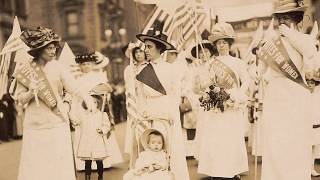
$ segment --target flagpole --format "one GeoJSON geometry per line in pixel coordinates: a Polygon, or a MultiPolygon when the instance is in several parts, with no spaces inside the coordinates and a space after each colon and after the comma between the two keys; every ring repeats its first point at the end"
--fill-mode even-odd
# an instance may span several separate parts
{"type": "MultiPolygon", "coordinates": [[[[200,34],[198,34],[199,32],[199,30],[196,25],[197,17],[196,8],[197,7],[193,7],[194,15],[194,19],[193,23],[195,34],[196,38],[195,36],[196,41],[196,43],[198,38],[198,36],[201,41],[202,41],[202,37],[198,35],[200,34]]],[[[196,44],[196,50],[197,58],[199,57],[198,53],[199,53],[198,47],[198,43],[197,42],[196,44]]],[[[201,42],[198,41],[201,49],[202,51],[203,52],[204,52],[204,48],[201,42]]],[[[206,61],[208,62],[209,58],[206,53],[203,53],[206,61]]],[[[195,6],[195,4],[193,5],[195,6]]]]}
{"type": "Polygon", "coordinates": [[[138,32],[142,31],[141,30],[141,25],[140,22],[141,24],[139,13],[138,15],[139,11],[139,10],[137,2],[133,2],[135,3],[135,13],[137,20],[138,28],[138,32]]]}

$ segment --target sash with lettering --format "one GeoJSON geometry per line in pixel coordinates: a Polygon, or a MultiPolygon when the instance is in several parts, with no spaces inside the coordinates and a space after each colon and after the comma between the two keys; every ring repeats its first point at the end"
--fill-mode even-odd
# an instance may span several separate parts
{"type": "Polygon", "coordinates": [[[304,80],[301,74],[298,69],[290,58],[288,53],[285,48],[282,41],[279,36],[279,38],[278,39],[274,41],[270,40],[264,43],[259,52],[258,57],[266,63],[272,68],[286,77],[304,87],[308,89],[309,89],[304,80]]]}
{"type": "Polygon", "coordinates": [[[236,86],[237,87],[239,87],[239,81],[236,75],[232,69],[226,64],[219,60],[219,57],[216,57],[215,60],[212,61],[210,65],[210,74],[211,72],[214,76],[212,80],[216,86],[226,89],[230,89],[236,86]]]}
{"type": "Polygon", "coordinates": [[[26,87],[29,87],[31,80],[38,81],[40,84],[38,95],[41,100],[51,109],[53,110],[57,105],[57,99],[54,93],[46,76],[39,66],[35,63],[31,63],[25,63],[19,67],[15,73],[14,77],[15,77],[17,81],[26,87]]]}

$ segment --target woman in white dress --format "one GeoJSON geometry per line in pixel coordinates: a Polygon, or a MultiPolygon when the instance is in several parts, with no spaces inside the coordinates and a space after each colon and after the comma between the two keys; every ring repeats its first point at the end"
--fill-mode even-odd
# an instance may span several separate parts
{"type": "Polygon", "coordinates": [[[246,92],[248,88],[248,76],[245,63],[240,59],[230,56],[230,49],[235,37],[233,29],[231,25],[226,23],[217,23],[213,28],[211,37],[210,35],[209,40],[215,44],[219,54],[211,64],[209,68],[209,82],[201,82],[205,88],[212,84],[220,87],[224,87],[227,93],[229,93],[232,104],[223,111],[212,109],[207,112],[206,119],[202,124],[201,133],[201,142],[198,169],[198,173],[207,175],[212,177],[216,177],[240,179],[239,174],[248,171],[248,163],[244,132],[244,116],[241,105],[246,103],[247,99],[246,92]],[[223,78],[229,76],[233,77],[231,81],[224,81],[223,78]]]}
{"type": "Polygon", "coordinates": [[[55,60],[58,46],[60,39],[52,30],[43,27],[39,27],[35,30],[26,30],[20,37],[31,49],[28,53],[34,57],[33,62],[27,62],[17,67],[15,74],[18,83],[15,93],[15,97],[20,105],[26,105],[25,114],[22,147],[18,180],[38,180],[42,179],[51,180],[76,180],[72,154],[72,147],[69,120],[67,114],[69,105],[65,104],[62,100],[63,88],[72,94],[78,94],[86,103],[89,111],[95,111],[94,104],[90,96],[80,90],[75,80],[72,76],[59,62],[55,60]],[[25,72],[29,72],[26,76],[25,72]]]}
{"type": "Polygon", "coordinates": [[[172,133],[169,141],[171,146],[170,163],[171,170],[175,176],[175,179],[184,180],[190,180],[185,157],[184,152],[185,152],[184,148],[183,139],[178,107],[176,101],[177,97],[176,97],[179,86],[175,81],[175,78],[171,76],[174,72],[171,65],[164,60],[161,55],[164,51],[168,50],[175,49],[171,44],[166,41],[167,37],[162,31],[163,24],[157,24],[153,30],[149,30],[146,34],[138,34],[137,38],[145,43],[145,52],[148,60],[150,60],[150,63],[146,65],[136,77],[139,82],[137,89],[139,98],[138,99],[139,109],[146,118],[163,118],[173,121],[170,130],[172,133]]]}
{"type": "MultiPolygon", "coordinates": [[[[262,162],[262,180],[311,180],[311,170],[310,165],[312,145],[312,138],[311,129],[312,129],[310,101],[311,91],[306,85],[305,78],[305,74],[312,70],[309,63],[315,58],[316,48],[314,44],[310,42],[306,35],[297,30],[297,24],[302,21],[304,12],[306,9],[302,1],[291,1],[281,1],[275,12],[275,15],[279,22],[279,32],[275,32],[272,28],[265,33],[265,38],[264,45],[274,44],[281,45],[288,57],[286,63],[291,63],[291,66],[296,68],[295,74],[299,74],[301,78],[294,80],[278,67],[273,64],[267,66],[265,75],[269,77],[269,81],[265,89],[263,112],[262,116],[263,120],[263,130],[264,136],[262,162]]],[[[268,52],[263,46],[259,50],[259,54],[263,55],[274,52],[279,52],[277,47],[268,52]]],[[[274,58],[266,58],[267,62],[275,62],[274,58]]],[[[272,23],[269,27],[273,27],[272,23]]]]}
{"type": "Polygon", "coordinates": [[[197,122],[196,123],[196,129],[194,143],[194,156],[197,160],[199,157],[199,152],[201,145],[201,135],[203,131],[201,130],[203,122],[205,121],[207,112],[203,110],[200,106],[199,99],[201,95],[207,87],[201,86],[204,85],[200,82],[207,82],[208,80],[209,65],[213,58],[217,53],[216,49],[209,40],[204,40],[195,46],[191,50],[191,54],[194,59],[192,63],[189,66],[191,73],[191,77],[189,81],[192,81],[192,92],[189,97],[192,105],[192,110],[195,114],[197,122]],[[198,48],[198,53],[196,52],[198,48]]]}

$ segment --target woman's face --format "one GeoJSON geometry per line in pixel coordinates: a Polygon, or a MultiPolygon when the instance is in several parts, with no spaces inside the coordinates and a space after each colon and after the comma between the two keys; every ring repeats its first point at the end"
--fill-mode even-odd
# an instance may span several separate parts
{"type": "Polygon", "coordinates": [[[209,49],[204,47],[202,51],[202,49],[200,49],[199,54],[199,58],[204,62],[209,61],[207,60],[211,57],[211,53],[209,49]]]}
{"type": "Polygon", "coordinates": [[[157,59],[160,55],[160,50],[156,48],[155,42],[154,44],[152,41],[146,40],[145,43],[145,53],[148,60],[152,60],[157,59]]]}
{"type": "Polygon", "coordinates": [[[145,52],[143,50],[139,49],[137,49],[134,54],[135,56],[135,58],[137,62],[141,62],[145,61],[145,52]]]}
{"type": "Polygon", "coordinates": [[[83,73],[87,73],[93,70],[94,64],[93,62],[83,62],[85,63],[81,63],[80,66],[81,70],[83,73]]]}
{"type": "Polygon", "coordinates": [[[289,15],[285,14],[282,14],[277,16],[279,24],[279,25],[284,24],[289,27],[290,27],[292,23],[295,24],[297,23],[292,19],[293,18],[289,15]]]}
{"type": "Polygon", "coordinates": [[[224,39],[221,39],[217,41],[216,44],[219,55],[228,55],[230,50],[230,47],[228,42],[224,39]]]}
{"type": "Polygon", "coordinates": [[[56,58],[56,54],[57,48],[54,43],[51,43],[45,47],[42,52],[40,56],[40,58],[46,61],[47,62],[52,60],[56,58]]]}
{"type": "Polygon", "coordinates": [[[173,63],[177,58],[177,53],[175,52],[167,52],[167,62],[169,63],[173,63]]]}

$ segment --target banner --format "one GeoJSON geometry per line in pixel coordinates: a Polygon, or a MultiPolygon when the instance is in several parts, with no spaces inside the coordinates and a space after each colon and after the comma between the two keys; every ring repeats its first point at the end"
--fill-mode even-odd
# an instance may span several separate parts
{"type": "Polygon", "coordinates": [[[264,44],[261,48],[258,55],[260,59],[266,63],[272,68],[291,80],[295,82],[308,89],[309,89],[299,71],[293,62],[290,58],[280,38],[280,36],[278,39],[274,41],[270,40],[264,43],[264,44]]]}
{"type": "Polygon", "coordinates": [[[41,69],[37,64],[33,62],[34,63],[25,63],[18,68],[14,75],[14,76],[17,80],[20,83],[26,87],[29,87],[31,81],[37,81],[39,84],[39,90],[38,95],[41,100],[49,107],[53,110],[57,105],[57,99],[44,73],[41,69]]]}
{"type": "Polygon", "coordinates": [[[210,67],[210,73],[212,72],[214,75],[214,79],[213,79],[215,86],[216,84],[219,88],[220,87],[227,89],[230,89],[235,86],[238,87],[239,87],[239,82],[237,77],[233,70],[221,61],[217,58],[211,62],[210,67]]]}

